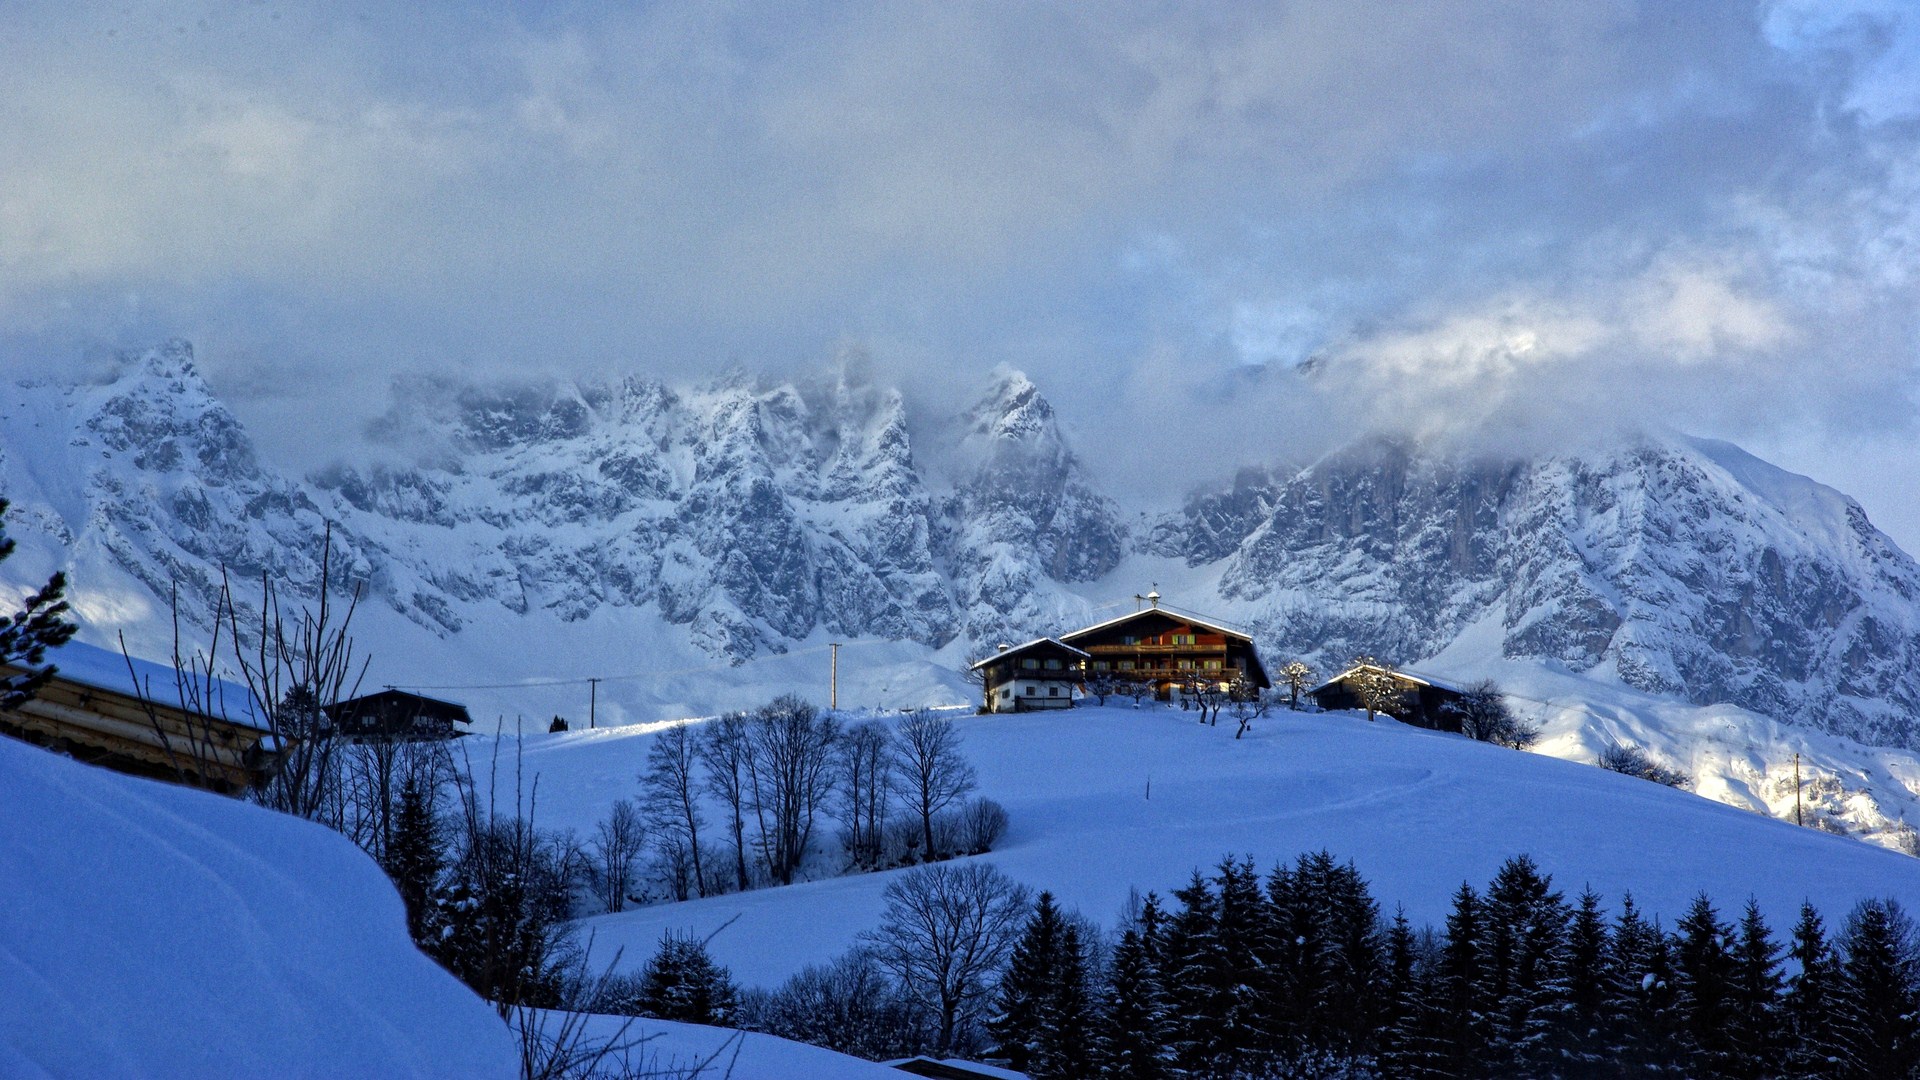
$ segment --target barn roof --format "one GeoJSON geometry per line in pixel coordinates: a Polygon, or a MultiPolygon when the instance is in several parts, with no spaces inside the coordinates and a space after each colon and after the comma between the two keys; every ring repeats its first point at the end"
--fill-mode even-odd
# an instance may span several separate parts
{"type": "MultiPolygon", "coordinates": [[[[46,662],[57,669],[53,677],[95,689],[136,698],[147,698],[155,705],[179,707],[178,674],[172,665],[129,656],[120,652],[72,640],[46,653],[46,662]]],[[[231,723],[261,731],[271,731],[266,719],[258,714],[252,693],[245,685],[217,678],[209,680],[188,670],[187,678],[197,682],[203,706],[231,723]]]]}
{"type": "Polygon", "coordinates": [[[1246,641],[1252,642],[1251,635],[1194,614],[1168,607],[1163,605],[1139,610],[1062,635],[1061,640],[1067,641],[1149,616],[1158,615],[1246,641]]]}
{"type": "Polygon", "coordinates": [[[970,670],[977,670],[992,663],[1008,658],[1042,645],[1050,645],[1085,659],[1091,656],[1088,653],[1053,637],[1042,637],[997,652],[970,665],[970,670]]]}
{"type": "Polygon", "coordinates": [[[1312,694],[1328,688],[1344,680],[1363,668],[1372,668],[1376,670],[1388,670],[1395,677],[1401,680],[1419,685],[1432,687],[1457,694],[1466,694],[1466,689],[1454,683],[1434,676],[1422,674],[1413,670],[1400,668],[1384,669],[1379,665],[1358,664],[1350,666],[1339,674],[1306,691],[1312,694]]]}

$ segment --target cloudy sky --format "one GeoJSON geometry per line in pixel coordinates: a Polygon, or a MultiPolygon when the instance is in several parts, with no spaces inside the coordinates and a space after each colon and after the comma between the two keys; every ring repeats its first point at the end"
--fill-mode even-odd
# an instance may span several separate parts
{"type": "Polygon", "coordinates": [[[1920,6],[1905,0],[1351,3],[404,4],[265,0],[94,5],[13,0],[0,8],[0,363],[26,369],[181,335],[271,453],[311,466],[410,370],[537,376],[632,371],[688,380],[734,365],[779,376],[819,369],[848,348],[937,408],[959,401],[1004,362],[1039,380],[1115,478],[1173,495],[1246,459],[1301,456],[1375,423],[1529,449],[1641,423],[1723,436],[1850,491],[1910,550],[1920,550],[1920,6]]]}

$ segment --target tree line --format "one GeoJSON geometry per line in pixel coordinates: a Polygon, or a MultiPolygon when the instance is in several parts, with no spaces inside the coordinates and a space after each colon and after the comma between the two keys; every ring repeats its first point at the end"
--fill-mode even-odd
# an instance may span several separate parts
{"type": "Polygon", "coordinates": [[[1569,900],[1529,857],[1510,858],[1483,889],[1463,882],[1441,927],[1415,927],[1401,910],[1386,918],[1358,869],[1320,851],[1260,874],[1250,860],[1229,858],[1169,894],[1142,898],[1108,931],[977,862],[915,868],[888,885],[884,918],[849,953],[768,991],[740,991],[708,960],[706,971],[723,982],[727,1013],[669,1017],[731,1023],[876,1059],[919,1054],[983,1056],[1036,1078],[1406,1078],[1642,1076],[1880,1080],[1920,1077],[1920,930],[1895,900],[1863,900],[1833,929],[1807,904],[1783,939],[1751,900],[1729,916],[1702,893],[1669,929],[1625,896],[1611,912],[1591,888],[1569,900]]]}

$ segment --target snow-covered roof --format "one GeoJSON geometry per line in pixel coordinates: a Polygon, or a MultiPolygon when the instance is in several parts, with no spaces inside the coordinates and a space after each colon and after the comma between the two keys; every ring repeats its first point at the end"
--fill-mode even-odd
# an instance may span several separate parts
{"type": "MultiPolygon", "coordinates": [[[[175,706],[179,704],[175,667],[72,640],[59,648],[47,651],[46,661],[57,668],[56,678],[109,692],[137,697],[145,696],[158,705],[175,706]]],[[[247,686],[218,678],[210,680],[199,678],[201,701],[212,713],[236,724],[265,731],[271,729],[255,708],[253,696],[247,686]]]]}
{"type": "Polygon", "coordinates": [[[1419,685],[1428,686],[1458,694],[1467,694],[1466,689],[1452,682],[1433,676],[1422,674],[1409,669],[1397,668],[1386,669],[1379,665],[1358,664],[1350,666],[1339,674],[1306,691],[1310,694],[1326,689],[1340,682],[1363,668],[1372,668],[1376,670],[1387,670],[1396,678],[1419,685]]]}
{"type": "Polygon", "coordinates": [[[1062,640],[1073,639],[1149,615],[1158,614],[1202,628],[1251,642],[1251,634],[1231,628],[1190,613],[1162,606],[1143,609],[1120,616],[1062,635],[1062,640]]]}
{"type": "Polygon", "coordinates": [[[1015,655],[1042,644],[1050,644],[1060,649],[1086,659],[1092,655],[1053,637],[1040,637],[1022,644],[1001,650],[971,665],[969,670],[975,670],[1002,659],[1015,655]]]}

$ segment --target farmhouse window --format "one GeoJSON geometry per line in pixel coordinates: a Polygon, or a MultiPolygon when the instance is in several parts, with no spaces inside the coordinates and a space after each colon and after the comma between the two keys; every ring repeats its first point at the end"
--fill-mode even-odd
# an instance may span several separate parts
{"type": "Polygon", "coordinates": [[[1022,659],[1022,668],[1028,670],[1037,670],[1039,667],[1039,660],[1034,658],[1022,659]]]}

